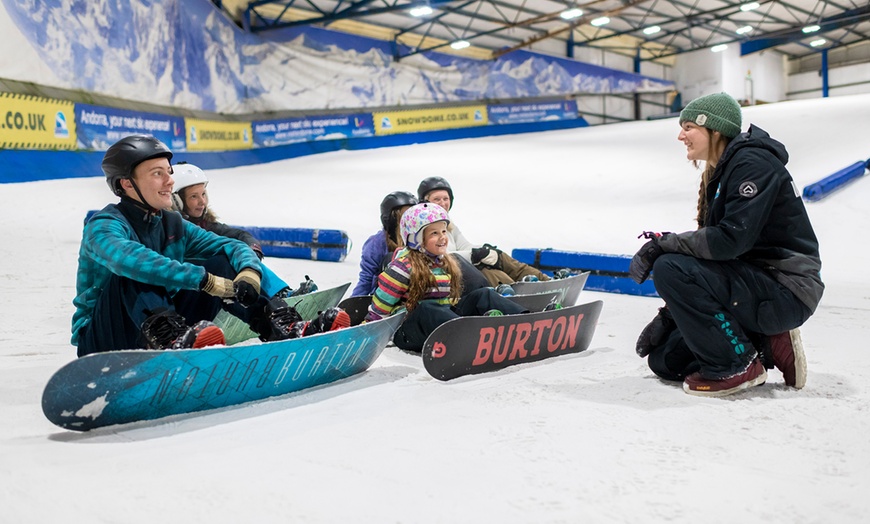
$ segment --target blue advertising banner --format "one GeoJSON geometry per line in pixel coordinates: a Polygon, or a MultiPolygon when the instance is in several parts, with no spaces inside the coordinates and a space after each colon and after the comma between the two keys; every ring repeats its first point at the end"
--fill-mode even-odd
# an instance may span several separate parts
{"type": "Polygon", "coordinates": [[[267,147],[314,140],[325,140],[364,137],[374,137],[374,128],[372,115],[368,113],[360,113],[345,115],[326,115],[314,117],[294,118],[253,122],[254,147],[267,147]]]}
{"type": "Polygon", "coordinates": [[[489,124],[507,124],[577,119],[578,114],[576,101],[561,101],[538,103],[508,104],[488,105],[489,124]]]}
{"type": "Polygon", "coordinates": [[[122,138],[132,134],[143,134],[152,135],[167,145],[174,152],[186,151],[184,118],[152,113],[146,113],[77,103],[74,108],[77,127],[77,147],[81,149],[103,151],[122,138]]]}

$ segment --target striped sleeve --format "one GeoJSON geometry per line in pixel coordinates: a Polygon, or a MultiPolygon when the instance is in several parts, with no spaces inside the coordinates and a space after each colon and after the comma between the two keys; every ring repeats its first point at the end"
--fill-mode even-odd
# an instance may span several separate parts
{"type": "Polygon", "coordinates": [[[400,306],[407,293],[410,282],[410,263],[405,259],[396,258],[390,263],[385,271],[378,276],[378,286],[373,295],[372,303],[366,317],[368,321],[380,319],[390,315],[394,310],[400,306]]]}

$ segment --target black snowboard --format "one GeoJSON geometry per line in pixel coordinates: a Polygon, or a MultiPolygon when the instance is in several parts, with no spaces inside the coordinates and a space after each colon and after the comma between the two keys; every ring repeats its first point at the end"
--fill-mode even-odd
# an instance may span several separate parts
{"type": "Polygon", "coordinates": [[[372,295],[364,295],[360,296],[350,297],[341,301],[338,305],[338,307],[344,309],[350,317],[352,326],[359,325],[365,318],[372,300],[372,295]]]}
{"type": "Polygon", "coordinates": [[[463,317],[444,323],[431,333],[424,345],[422,355],[425,368],[434,378],[445,381],[466,375],[498,370],[516,364],[536,361],[556,356],[584,351],[591,343],[603,303],[596,301],[590,303],[544,312],[495,317],[463,317]]]}
{"type": "Polygon", "coordinates": [[[520,295],[514,295],[503,297],[509,300],[532,312],[539,312],[544,310],[544,308],[552,302],[560,303],[562,296],[561,291],[554,291],[536,294],[520,295]]]}

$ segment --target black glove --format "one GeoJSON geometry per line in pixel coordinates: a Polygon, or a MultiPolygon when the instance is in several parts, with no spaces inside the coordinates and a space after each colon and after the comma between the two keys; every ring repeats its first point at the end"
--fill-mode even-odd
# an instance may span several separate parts
{"type": "Polygon", "coordinates": [[[260,291],[260,276],[254,269],[246,268],[239,272],[233,281],[237,299],[243,306],[248,307],[254,304],[258,299],[260,291]]]}
{"type": "Polygon", "coordinates": [[[472,264],[477,265],[485,258],[490,254],[490,250],[487,246],[483,246],[478,248],[473,248],[471,251],[471,260],[472,264]]]}
{"type": "Polygon", "coordinates": [[[658,244],[658,239],[663,235],[656,233],[647,231],[642,233],[638,238],[644,237],[650,240],[641,247],[631,260],[629,271],[629,275],[636,283],[641,284],[646,281],[652,271],[652,267],[655,261],[664,251],[658,244]]]}

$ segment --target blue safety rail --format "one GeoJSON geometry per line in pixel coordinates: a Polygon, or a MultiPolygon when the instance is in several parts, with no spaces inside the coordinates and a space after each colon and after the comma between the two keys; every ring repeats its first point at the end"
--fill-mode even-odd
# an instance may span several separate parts
{"type": "Polygon", "coordinates": [[[512,256],[519,261],[536,267],[547,273],[551,273],[556,270],[566,268],[576,271],[590,271],[585,288],[586,290],[646,296],[658,296],[655,289],[652,279],[640,285],[629,278],[628,274],[631,257],[626,255],[616,255],[579,252],[560,251],[549,249],[530,249],[518,248],[512,250],[512,256]]]}
{"type": "Polygon", "coordinates": [[[870,166],[870,160],[866,161],[859,161],[824,178],[812,184],[806,186],[803,190],[803,199],[808,202],[813,202],[818,201],[828,196],[835,191],[844,187],[849,183],[863,176],[870,166]]]}

